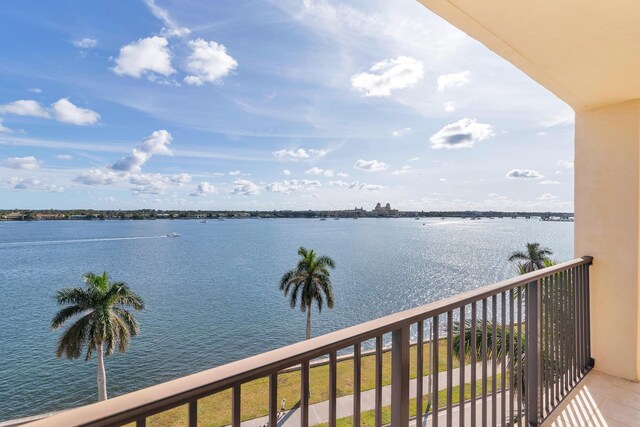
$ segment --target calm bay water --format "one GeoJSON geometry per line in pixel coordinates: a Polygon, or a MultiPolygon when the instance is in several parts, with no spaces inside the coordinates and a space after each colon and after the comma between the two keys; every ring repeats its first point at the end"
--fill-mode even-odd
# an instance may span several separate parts
{"type": "Polygon", "coordinates": [[[59,287],[82,285],[81,276],[88,271],[108,271],[114,279],[125,281],[146,300],[147,308],[138,314],[142,330],[127,353],[107,357],[107,378],[110,397],[199,371],[304,339],[305,316],[298,310],[291,310],[277,287],[280,276],[295,265],[297,248],[302,244],[334,258],[338,266],[333,275],[336,307],[313,315],[313,334],[319,335],[512,277],[516,268],[506,260],[511,251],[522,248],[527,241],[537,241],[554,250],[554,260],[563,261],[573,258],[573,224],[519,219],[472,220],[352,219],[322,221],[307,219],[222,220],[218,221],[102,221],[0,222],[0,421],[85,404],[96,400],[95,361],[55,359],[56,336],[48,327],[57,307],[51,298],[59,287]],[[172,232],[182,234],[178,239],[165,237],[172,232]]]}

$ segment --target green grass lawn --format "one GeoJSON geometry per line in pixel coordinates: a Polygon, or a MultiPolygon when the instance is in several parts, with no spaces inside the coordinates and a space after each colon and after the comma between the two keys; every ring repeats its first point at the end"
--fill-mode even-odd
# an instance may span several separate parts
{"type": "MultiPolygon", "coordinates": [[[[231,425],[231,389],[223,392],[198,400],[198,424],[203,427],[231,425]]],[[[241,420],[248,420],[268,415],[268,378],[261,378],[242,385],[241,420]]],[[[287,410],[296,407],[300,398],[300,371],[295,371],[278,374],[278,402],[285,398],[287,410]]],[[[310,404],[328,400],[329,366],[327,365],[310,368],[310,404]]],[[[147,426],[187,426],[188,407],[185,405],[147,418],[147,426]]],[[[353,359],[337,362],[337,397],[353,394],[353,359]]],[[[375,385],[375,355],[362,356],[361,383],[362,391],[373,389],[375,385]]],[[[389,385],[391,381],[391,352],[384,352],[383,357],[383,385],[389,385]]],[[[439,343],[439,371],[446,371],[446,341],[442,339],[439,343]]],[[[416,378],[417,354],[417,346],[413,345],[410,352],[410,378],[416,378]]],[[[430,344],[424,344],[424,375],[428,374],[432,371],[429,366],[430,344]]],[[[457,358],[453,363],[454,368],[459,366],[457,358]]]]}
{"type": "MultiPolygon", "coordinates": [[[[361,427],[375,427],[375,410],[370,410],[361,412],[361,427]]],[[[391,423],[391,410],[389,405],[382,408],[382,424],[387,425],[391,423]]],[[[336,422],[337,427],[349,427],[353,425],[353,418],[350,416],[343,418],[337,419],[336,422]]],[[[441,390],[438,394],[438,407],[442,408],[446,407],[447,401],[447,390],[441,390]]],[[[459,403],[461,399],[460,393],[461,389],[459,385],[452,388],[452,400],[453,404],[459,403]]],[[[410,399],[409,415],[413,418],[416,414],[416,398],[410,399]]],[[[464,389],[464,399],[471,399],[471,384],[465,384],[464,389]]],[[[479,381],[476,385],[476,396],[482,395],[482,385],[479,381]]],[[[501,375],[496,375],[497,385],[496,391],[501,389],[500,383],[501,375]]],[[[488,393],[492,391],[491,379],[488,379],[487,386],[488,393]]],[[[314,427],[328,427],[328,423],[315,424],[314,427]]],[[[426,401],[423,401],[423,408],[426,408],[426,401]]]]}

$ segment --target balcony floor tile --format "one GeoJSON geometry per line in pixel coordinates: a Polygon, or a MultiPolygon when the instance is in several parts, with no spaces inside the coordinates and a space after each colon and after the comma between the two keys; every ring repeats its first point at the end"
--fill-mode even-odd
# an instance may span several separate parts
{"type": "Polygon", "coordinates": [[[618,378],[596,371],[591,371],[548,418],[542,425],[546,427],[581,427],[585,426],[602,427],[616,427],[621,426],[634,427],[640,425],[640,384],[618,378]]]}

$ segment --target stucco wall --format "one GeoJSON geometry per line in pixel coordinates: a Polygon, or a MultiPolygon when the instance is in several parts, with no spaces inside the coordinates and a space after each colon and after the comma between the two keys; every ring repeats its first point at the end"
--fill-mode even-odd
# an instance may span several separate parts
{"type": "Polygon", "coordinates": [[[617,376],[636,381],[640,378],[639,325],[639,282],[640,166],[640,101],[631,101],[576,114],[575,153],[575,256],[590,255],[595,258],[591,273],[591,314],[592,352],[596,362],[596,369],[617,376]]]}

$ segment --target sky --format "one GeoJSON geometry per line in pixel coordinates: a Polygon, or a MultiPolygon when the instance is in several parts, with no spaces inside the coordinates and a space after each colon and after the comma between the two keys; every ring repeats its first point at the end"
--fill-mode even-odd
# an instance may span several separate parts
{"type": "Polygon", "coordinates": [[[0,40],[4,40],[0,65],[0,209],[266,209],[372,209],[377,201],[404,210],[492,210],[573,211],[573,113],[571,108],[506,61],[413,0],[193,0],[143,0],[120,2],[34,0],[5,3],[0,11],[0,40]]]}

